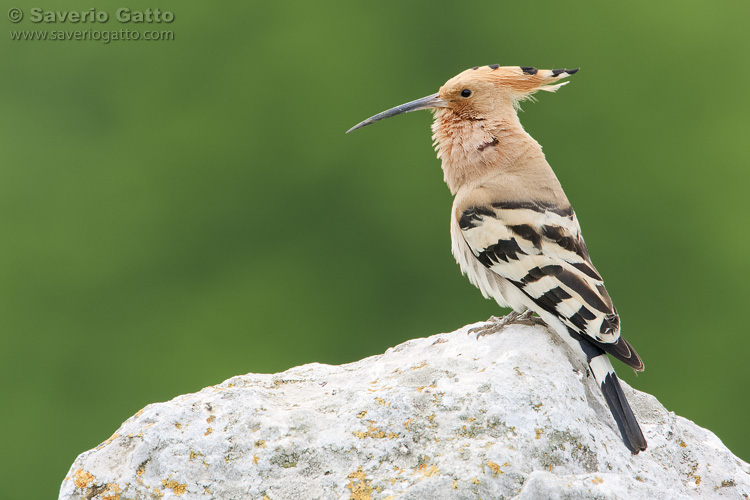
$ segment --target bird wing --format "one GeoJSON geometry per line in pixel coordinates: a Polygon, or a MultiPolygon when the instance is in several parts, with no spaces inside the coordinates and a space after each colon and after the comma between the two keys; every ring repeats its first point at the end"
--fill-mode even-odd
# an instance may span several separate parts
{"type": "Polygon", "coordinates": [[[488,269],[511,283],[532,300],[539,309],[554,315],[571,331],[591,339],[603,349],[637,370],[644,368],[641,360],[625,339],[620,337],[620,324],[618,315],[600,275],[592,264],[574,212],[570,206],[565,207],[537,202],[493,202],[480,205],[459,207],[456,214],[462,235],[476,258],[488,269]]]}

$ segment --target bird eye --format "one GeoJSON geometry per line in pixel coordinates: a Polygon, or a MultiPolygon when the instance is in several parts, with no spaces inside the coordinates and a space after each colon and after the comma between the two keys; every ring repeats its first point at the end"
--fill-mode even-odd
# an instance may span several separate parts
{"type": "Polygon", "coordinates": [[[472,91],[468,89],[463,89],[461,92],[461,96],[465,98],[468,98],[472,93],[472,91]]]}

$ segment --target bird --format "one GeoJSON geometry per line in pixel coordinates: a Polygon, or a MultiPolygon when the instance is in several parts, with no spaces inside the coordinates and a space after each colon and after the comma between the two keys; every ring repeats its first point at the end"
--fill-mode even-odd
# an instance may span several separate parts
{"type": "Polygon", "coordinates": [[[544,70],[526,66],[503,66],[493,64],[469,68],[450,79],[435,93],[376,114],[351,128],[347,133],[397,115],[419,110],[432,110],[434,147],[441,162],[445,182],[454,198],[450,219],[451,250],[462,271],[485,297],[512,311],[489,327],[491,334],[510,323],[538,320],[547,324],[585,363],[601,390],[626,447],[634,455],[647,448],[647,442],[608,356],[612,356],[638,372],[645,370],[641,358],[620,332],[620,318],[600,275],[592,263],[577,217],[539,143],[525,131],[518,117],[519,103],[533,98],[537,91],[554,92],[569,82],[562,80],[576,73],[578,69],[544,70]]]}

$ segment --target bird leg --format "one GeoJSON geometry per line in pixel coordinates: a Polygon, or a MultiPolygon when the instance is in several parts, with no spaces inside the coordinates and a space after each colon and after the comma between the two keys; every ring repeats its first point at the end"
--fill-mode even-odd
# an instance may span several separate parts
{"type": "Polygon", "coordinates": [[[498,332],[508,325],[513,324],[519,324],[530,325],[543,324],[542,318],[534,317],[532,310],[527,309],[520,313],[514,310],[502,318],[492,316],[486,324],[482,326],[473,328],[468,331],[468,334],[477,333],[477,339],[486,335],[490,335],[498,332]]]}

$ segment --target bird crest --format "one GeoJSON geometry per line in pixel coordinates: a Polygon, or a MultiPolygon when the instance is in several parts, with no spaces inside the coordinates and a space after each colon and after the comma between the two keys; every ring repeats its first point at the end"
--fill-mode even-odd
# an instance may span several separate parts
{"type": "Polygon", "coordinates": [[[493,65],[473,67],[453,77],[444,84],[440,92],[441,96],[446,98],[460,92],[467,88],[478,85],[491,85],[495,94],[504,94],[516,106],[522,101],[532,98],[533,94],[539,91],[553,92],[570,82],[561,82],[560,80],[576,73],[579,69],[558,69],[548,70],[519,66],[500,66],[494,63],[493,65]]]}

